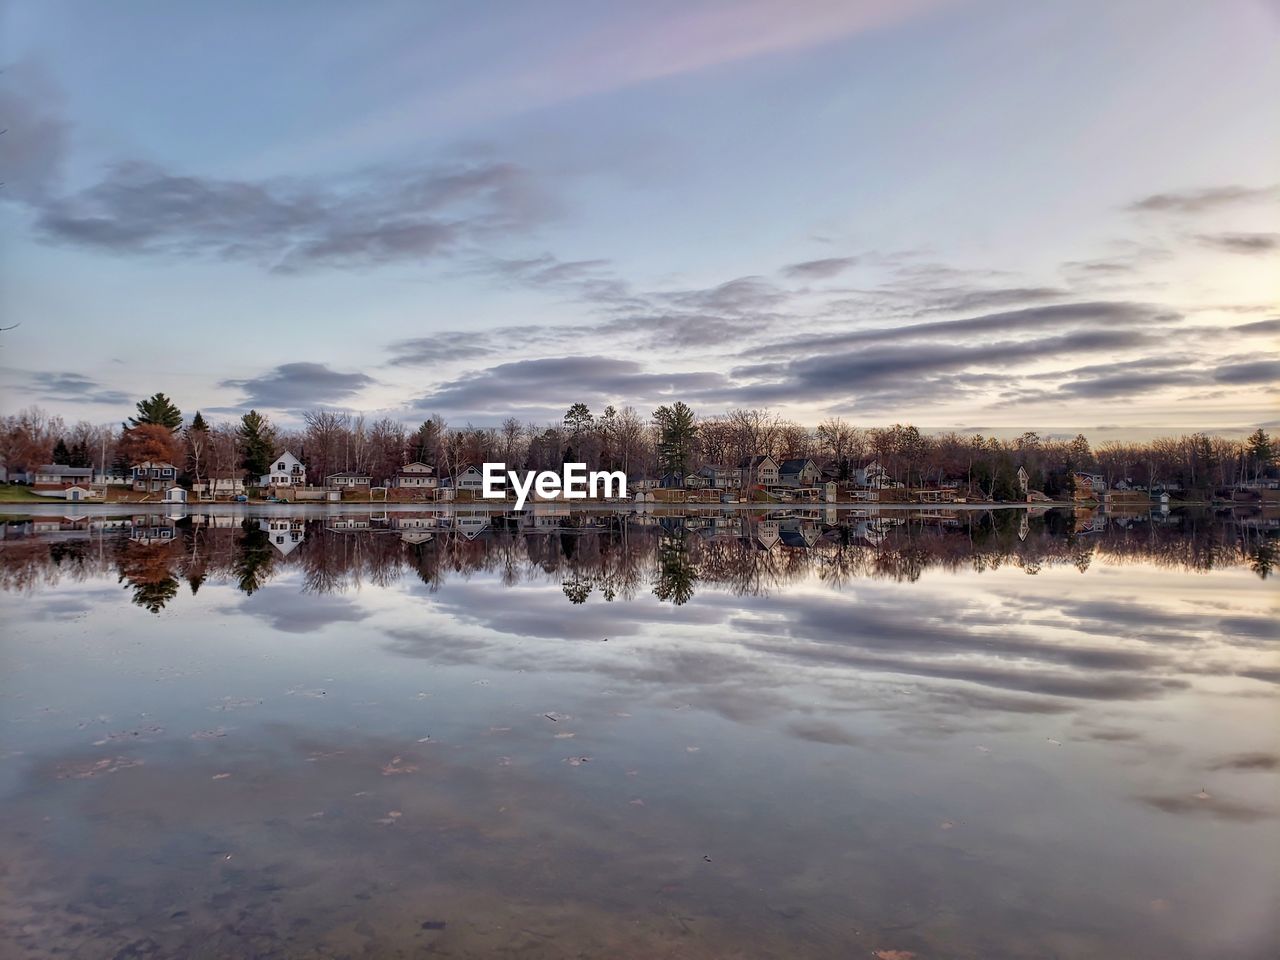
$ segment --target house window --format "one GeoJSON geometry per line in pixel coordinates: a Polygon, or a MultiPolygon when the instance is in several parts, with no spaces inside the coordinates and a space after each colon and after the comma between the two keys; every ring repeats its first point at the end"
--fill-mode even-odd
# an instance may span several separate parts
{"type": "Polygon", "coordinates": [[[277,468],[278,470],[282,470],[282,472],[285,468],[285,464],[282,460],[282,462],[278,463],[277,468]]]}

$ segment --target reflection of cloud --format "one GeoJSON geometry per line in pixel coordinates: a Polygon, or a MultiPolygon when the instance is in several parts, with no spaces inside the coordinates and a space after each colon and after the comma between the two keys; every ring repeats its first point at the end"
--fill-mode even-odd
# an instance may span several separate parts
{"type": "Polygon", "coordinates": [[[1237,771],[1272,771],[1280,769],[1280,757],[1275,754],[1262,752],[1252,752],[1232,755],[1215,761],[1209,765],[1208,769],[1212,771],[1232,770],[1237,771]]]}
{"type": "Polygon", "coordinates": [[[1203,816],[1221,820],[1236,822],[1253,822],[1274,817],[1274,813],[1258,807],[1221,797],[1204,795],[1148,795],[1137,798],[1142,802],[1154,808],[1170,814],[1190,816],[1203,816]]]}
{"type": "Polygon", "coordinates": [[[278,588],[262,590],[244,598],[238,605],[227,608],[227,612],[240,612],[263,620],[273,629],[281,632],[303,634],[319,630],[331,624],[360,622],[370,615],[354,602],[339,595],[301,594],[281,584],[278,588]]]}

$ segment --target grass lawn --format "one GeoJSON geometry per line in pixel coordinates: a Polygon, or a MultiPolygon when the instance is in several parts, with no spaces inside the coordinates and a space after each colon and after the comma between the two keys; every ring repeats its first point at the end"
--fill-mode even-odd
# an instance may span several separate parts
{"type": "Polygon", "coordinates": [[[0,484],[0,502],[7,503],[56,502],[56,500],[36,495],[27,486],[8,484],[0,484]]]}

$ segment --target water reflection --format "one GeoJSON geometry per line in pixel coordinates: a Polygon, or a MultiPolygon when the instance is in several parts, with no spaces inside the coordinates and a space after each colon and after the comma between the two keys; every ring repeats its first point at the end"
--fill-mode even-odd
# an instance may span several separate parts
{"type": "Polygon", "coordinates": [[[0,538],[0,611],[4,617],[0,767],[0,956],[531,956],[845,958],[852,956],[1135,958],[1275,956],[1280,764],[1280,678],[1272,569],[1280,524],[1267,515],[1197,512],[1127,516],[1023,511],[909,513],[817,510],[782,513],[324,512],[15,518],[0,538]]]}
{"type": "Polygon", "coordinates": [[[479,512],[353,513],[247,518],[232,514],[154,515],[30,519],[6,522],[0,542],[0,587],[9,591],[114,572],[138,605],[157,613],[176,597],[183,581],[194,594],[208,578],[230,583],[250,595],[286,572],[300,570],[305,592],[330,593],[369,584],[386,585],[408,574],[435,588],[452,578],[497,571],[507,586],[526,580],[558,580],[568,602],[579,604],[596,594],[611,602],[648,589],[662,601],[681,606],[702,586],[726,588],[739,595],[762,595],[812,576],[833,586],[867,577],[913,582],[931,569],[984,571],[1013,566],[1029,575],[1066,563],[1085,573],[1096,558],[1108,563],[1137,562],[1204,572],[1245,565],[1264,580],[1276,566],[1280,519],[1189,511],[1125,516],[1057,511],[937,511],[922,513],[819,509],[774,513],[671,512],[665,515],[538,513],[504,516],[479,512]]]}

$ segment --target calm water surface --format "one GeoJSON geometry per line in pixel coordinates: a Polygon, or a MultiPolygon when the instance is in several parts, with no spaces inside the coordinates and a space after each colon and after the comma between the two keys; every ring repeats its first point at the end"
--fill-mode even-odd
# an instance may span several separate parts
{"type": "Polygon", "coordinates": [[[1022,513],[875,516],[826,510],[788,516],[474,515],[307,513],[7,518],[0,541],[0,957],[354,957],[849,958],[853,957],[1260,958],[1280,955],[1280,686],[1274,577],[1280,526],[1273,517],[1194,514],[1125,518],[1022,513]]]}

